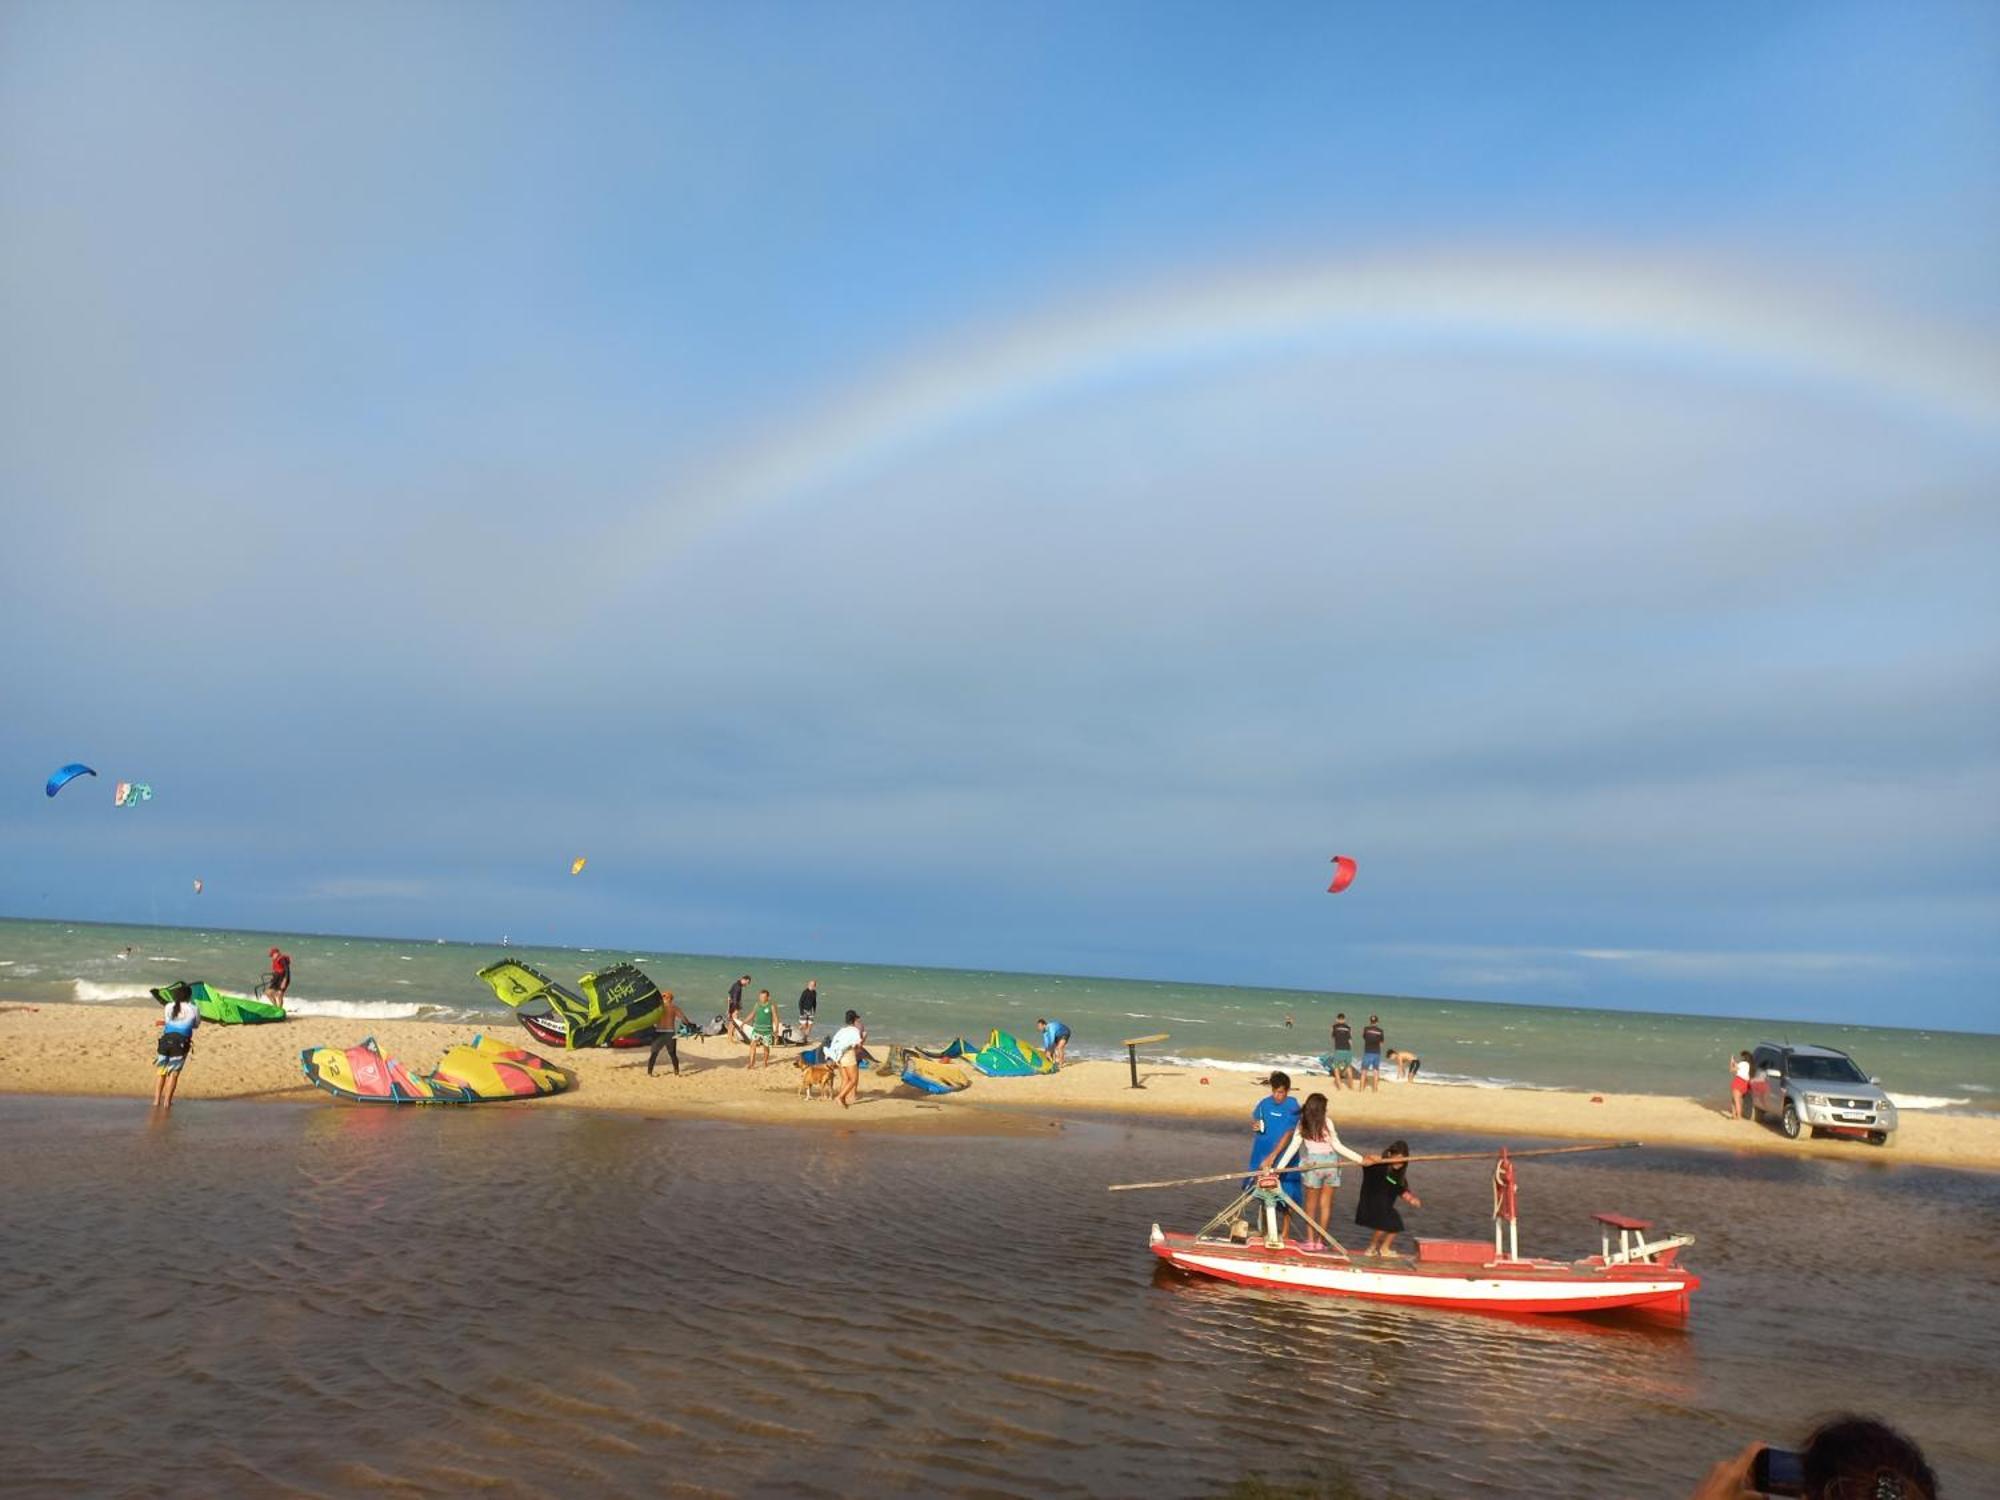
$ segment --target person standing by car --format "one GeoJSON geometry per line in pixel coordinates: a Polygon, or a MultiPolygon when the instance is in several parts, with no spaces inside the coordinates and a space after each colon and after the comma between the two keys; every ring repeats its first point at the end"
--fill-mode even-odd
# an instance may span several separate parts
{"type": "Polygon", "coordinates": [[[157,1075],[154,1107],[171,1109],[181,1072],[191,1048],[192,1035],[200,1023],[199,1009],[191,997],[173,999],[168,1005],[160,1025],[162,1029],[156,1048],[155,1066],[157,1075]]]}
{"type": "Polygon", "coordinates": [[[1731,1098],[1730,1118],[1740,1121],[1749,1117],[1747,1102],[1751,1084],[1751,1053],[1746,1050],[1739,1052],[1732,1063],[1730,1080],[1731,1098]]]}

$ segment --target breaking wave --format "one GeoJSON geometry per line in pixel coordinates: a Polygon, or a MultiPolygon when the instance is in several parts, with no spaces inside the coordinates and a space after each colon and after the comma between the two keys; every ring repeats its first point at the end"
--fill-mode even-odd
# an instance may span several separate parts
{"type": "Polygon", "coordinates": [[[323,1000],[296,997],[288,1000],[286,1008],[289,1016],[367,1020],[450,1020],[463,1018],[450,1007],[415,1002],[323,1000]]]}
{"type": "Polygon", "coordinates": [[[109,1003],[125,1001],[143,1001],[152,999],[150,990],[146,985],[129,983],[100,983],[81,979],[73,980],[74,999],[81,1003],[109,1003]]]}
{"type": "Polygon", "coordinates": [[[1899,1109],[1918,1110],[1935,1110],[1968,1105],[1971,1101],[1967,1098],[1902,1094],[1891,1092],[1887,1096],[1899,1109]]]}

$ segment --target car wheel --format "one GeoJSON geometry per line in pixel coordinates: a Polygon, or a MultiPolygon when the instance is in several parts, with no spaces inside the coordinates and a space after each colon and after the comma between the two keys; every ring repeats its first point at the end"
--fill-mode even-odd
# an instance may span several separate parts
{"type": "Polygon", "coordinates": [[[1889,1144],[1890,1136],[1888,1132],[1874,1131],[1869,1134],[1868,1139],[1871,1144],[1880,1147],[1885,1147],[1889,1144]]]}
{"type": "Polygon", "coordinates": [[[1788,1100],[1785,1104],[1781,1121],[1781,1127],[1785,1136],[1791,1139],[1797,1139],[1801,1134],[1803,1125],[1794,1103],[1788,1100]]]}

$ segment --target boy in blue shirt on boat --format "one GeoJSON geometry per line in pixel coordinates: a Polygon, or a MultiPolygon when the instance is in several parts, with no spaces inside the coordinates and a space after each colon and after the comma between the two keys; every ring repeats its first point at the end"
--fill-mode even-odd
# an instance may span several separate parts
{"type": "MultiPolygon", "coordinates": [[[[1263,1164],[1277,1146],[1297,1125],[1301,1111],[1300,1102],[1290,1096],[1291,1081],[1285,1072],[1274,1071],[1264,1081],[1270,1090],[1269,1096],[1258,1103],[1253,1112],[1254,1136],[1248,1164],[1253,1174],[1261,1173],[1263,1164]]],[[[1283,1191],[1295,1202],[1300,1201],[1301,1173],[1296,1170],[1280,1174],[1279,1181],[1283,1191]]],[[[1281,1204],[1280,1235],[1289,1224],[1289,1210],[1281,1204]]]]}

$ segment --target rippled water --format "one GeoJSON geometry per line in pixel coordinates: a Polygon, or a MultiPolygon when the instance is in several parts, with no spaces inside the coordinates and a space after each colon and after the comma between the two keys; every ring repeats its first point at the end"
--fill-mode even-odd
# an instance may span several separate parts
{"type": "MultiPolygon", "coordinates": [[[[1213,1495],[1253,1469],[1278,1479],[1345,1471],[1370,1495],[1684,1495],[1707,1465],[1753,1436],[1794,1437],[1816,1412],[1853,1404],[1881,1410],[1914,1430],[1960,1495],[2000,1490],[1999,1179],[1905,1168],[1662,1152],[1524,1163],[1525,1247],[1553,1253],[1587,1248],[1592,1208],[1641,1212],[1701,1236],[1693,1261],[1707,1279],[1690,1320],[1592,1323],[1389,1309],[1186,1282],[1157,1266],[1143,1242],[1151,1218],[1187,1225],[1216,1204],[1207,1190],[1107,1195],[1104,1184],[1230,1167],[1243,1147],[1234,1131],[1105,1124],[1053,1127],[1029,1138],[933,1137],[743,1127],[524,1109],[395,1113],[334,1106],[184,1104],[166,1121],[122,1101],[1,1099],[0,1489],[91,1494],[607,1494],[1213,1495]]],[[[1429,1232],[1478,1233],[1487,1198],[1480,1169],[1414,1168],[1429,1232]]]]}

